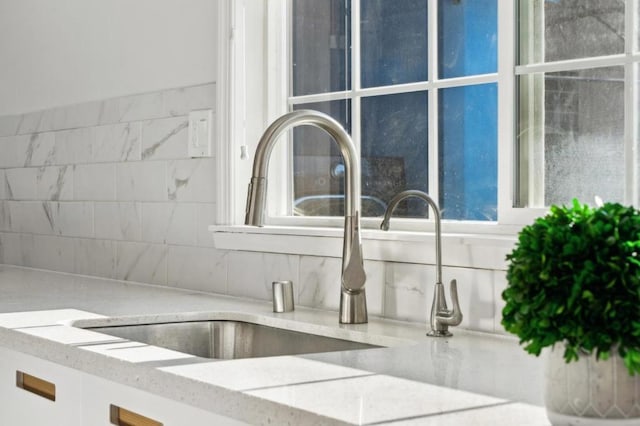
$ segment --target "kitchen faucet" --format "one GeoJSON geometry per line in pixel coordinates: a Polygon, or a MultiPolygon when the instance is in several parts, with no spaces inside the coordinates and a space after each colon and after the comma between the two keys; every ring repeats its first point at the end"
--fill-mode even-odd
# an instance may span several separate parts
{"type": "Polygon", "coordinates": [[[455,326],[460,324],[463,317],[459,305],[457,291],[457,283],[455,279],[450,282],[450,291],[453,309],[449,310],[447,307],[444,291],[444,286],[441,279],[442,273],[441,246],[441,215],[439,207],[433,199],[427,193],[416,190],[406,190],[396,195],[390,202],[385,212],[380,228],[386,232],[389,228],[389,224],[391,216],[398,203],[407,198],[412,197],[417,197],[427,202],[434,212],[436,249],[436,281],[430,319],[431,330],[427,334],[428,336],[439,337],[447,337],[452,335],[448,330],[448,326],[455,326]]]}
{"type": "Polygon", "coordinates": [[[252,179],[249,184],[245,220],[245,225],[263,226],[265,206],[268,169],[268,162],[275,144],[282,133],[296,126],[303,125],[310,125],[321,129],[328,133],[336,142],[344,159],[345,171],[344,191],[345,195],[344,208],[344,231],[342,261],[340,312],[339,317],[340,323],[355,324],[368,322],[365,289],[366,276],[364,270],[361,248],[359,207],[360,203],[360,171],[359,158],[354,145],[350,137],[339,123],[326,114],[311,110],[299,110],[287,113],[274,121],[266,130],[259,141],[254,158],[252,179]]]}

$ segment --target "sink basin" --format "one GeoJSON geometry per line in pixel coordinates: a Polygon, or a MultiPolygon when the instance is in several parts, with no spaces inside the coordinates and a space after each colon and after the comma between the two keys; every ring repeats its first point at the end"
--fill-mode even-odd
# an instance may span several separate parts
{"type": "Polygon", "coordinates": [[[86,327],[90,330],[117,337],[170,349],[200,357],[220,359],[233,359],[339,351],[374,348],[379,346],[335,338],[267,326],[248,322],[229,320],[207,320],[203,321],[175,322],[148,324],[123,325],[100,327],[86,327]]]}

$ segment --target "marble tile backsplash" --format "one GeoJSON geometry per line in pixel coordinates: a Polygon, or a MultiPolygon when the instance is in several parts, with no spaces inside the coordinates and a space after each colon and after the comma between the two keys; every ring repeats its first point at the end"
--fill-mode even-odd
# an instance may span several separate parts
{"type": "Polygon", "coordinates": [[[187,152],[188,113],[193,110],[215,108],[215,83],[54,108],[0,119],[0,254],[4,263],[164,285],[172,285],[212,291],[226,288],[226,267],[208,259],[227,259],[213,248],[207,227],[214,222],[214,158],[190,159],[187,152]],[[169,261],[169,255],[178,257],[169,261]]]}
{"type": "MultiPolygon", "coordinates": [[[[141,282],[264,300],[271,300],[271,281],[285,279],[294,280],[296,305],[338,310],[341,258],[220,250],[215,248],[207,226],[215,223],[214,158],[192,159],[187,155],[188,113],[193,110],[215,108],[215,83],[195,86],[60,107],[21,115],[0,117],[0,263],[141,282]]],[[[369,315],[425,324],[431,304],[435,274],[434,265],[365,261],[369,315]]],[[[499,295],[507,283],[502,270],[445,267],[442,274],[446,286],[453,277],[458,280],[460,300],[465,316],[462,327],[489,332],[502,332],[499,310],[503,307],[499,295]]],[[[483,251],[468,254],[481,263],[483,251]]]]}

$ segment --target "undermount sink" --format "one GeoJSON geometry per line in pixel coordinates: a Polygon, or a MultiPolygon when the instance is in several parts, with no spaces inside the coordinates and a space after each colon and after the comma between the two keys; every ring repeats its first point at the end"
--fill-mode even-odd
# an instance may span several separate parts
{"type": "Polygon", "coordinates": [[[225,359],[233,359],[328,352],[375,348],[379,346],[279,328],[241,321],[227,320],[208,320],[204,321],[173,322],[148,324],[120,325],[101,327],[87,327],[87,329],[112,336],[174,350],[204,358],[225,359]]]}

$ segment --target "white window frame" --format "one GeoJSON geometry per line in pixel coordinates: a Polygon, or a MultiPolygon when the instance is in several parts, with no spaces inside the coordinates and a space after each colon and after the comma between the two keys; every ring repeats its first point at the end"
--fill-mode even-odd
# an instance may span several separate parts
{"type": "MultiPolygon", "coordinates": [[[[261,133],[271,121],[286,111],[288,80],[285,72],[288,68],[288,46],[284,29],[288,24],[268,25],[278,22],[286,22],[286,0],[219,0],[218,26],[219,30],[217,96],[217,173],[216,178],[217,224],[211,227],[216,247],[225,249],[340,257],[343,218],[289,217],[269,217],[264,228],[243,226],[247,187],[250,178],[253,154],[261,133]]],[[[429,69],[430,83],[424,83],[426,89],[441,87],[461,81],[475,84],[490,81],[498,84],[498,222],[443,221],[443,250],[460,250],[461,245],[472,252],[479,247],[483,248],[482,262],[466,257],[462,260],[450,261],[450,265],[496,269],[505,269],[504,255],[512,246],[520,228],[547,212],[547,208],[515,208],[515,169],[516,75],[530,70],[535,66],[516,67],[516,2],[498,0],[498,69],[496,74],[439,81],[433,78],[436,70],[429,69]]],[[[363,218],[363,251],[366,259],[424,263],[433,263],[433,224],[431,220],[394,218],[390,232],[377,231],[380,219],[363,218]]],[[[283,193],[290,189],[288,179],[269,178],[270,191],[283,193]]],[[[436,91],[429,90],[429,114],[436,114],[435,101],[436,91]]],[[[625,115],[628,135],[636,134],[637,123],[625,115]]],[[[437,18],[435,1],[429,1],[429,17],[432,25],[437,18]]],[[[430,54],[436,55],[437,39],[430,36],[430,54]]],[[[270,212],[288,207],[284,201],[279,204],[271,203],[270,212]]],[[[284,154],[280,160],[271,159],[270,170],[288,168],[275,166],[273,161],[287,161],[284,154]]],[[[437,140],[437,127],[430,126],[430,140],[437,140]]],[[[635,34],[634,25],[627,25],[628,36],[635,34]]],[[[289,144],[280,142],[280,149],[285,155],[289,144]]],[[[627,96],[629,104],[637,98],[637,92],[627,96]]],[[[635,141],[627,141],[630,150],[635,149],[635,141]]],[[[638,200],[636,187],[632,196],[634,201],[638,200]]],[[[354,69],[354,79],[359,77],[359,70],[354,69]]],[[[632,0],[634,10],[640,0],[632,0]]],[[[429,61],[430,67],[435,67],[435,61],[429,61]]],[[[354,9],[353,20],[359,19],[354,9]]],[[[352,40],[356,48],[359,40],[352,40]]],[[[636,168],[632,166],[635,180],[636,168]]],[[[271,194],[267,199],[276,200],[271,194]]]]}

